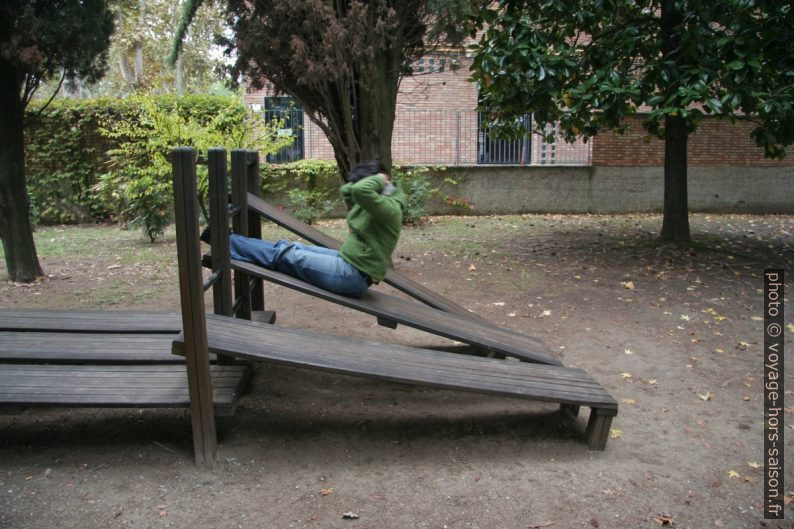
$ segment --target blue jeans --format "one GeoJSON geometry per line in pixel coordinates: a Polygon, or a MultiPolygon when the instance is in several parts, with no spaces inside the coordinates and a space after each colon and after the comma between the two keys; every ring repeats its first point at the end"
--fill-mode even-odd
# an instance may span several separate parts
{"type": "Polygon", "coordinates": [[[342,259],[336,250],[281,240],[274,242],[230,234],[230,251],[232,259],[248,262],[282,272],[334,293],[349,297],[359,298],[365,293],[369,285],[362,273],[357,269],[342,259]]]}

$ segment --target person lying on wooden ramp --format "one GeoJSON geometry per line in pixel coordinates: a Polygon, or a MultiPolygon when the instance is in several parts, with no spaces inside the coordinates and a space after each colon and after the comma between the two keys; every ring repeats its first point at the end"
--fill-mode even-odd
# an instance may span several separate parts
{"type": "MultiPolygon", "coordinates": [[[[383,164],[375,159],[358,163],[346,177],[346,183],[339,190],[348,208],[347,221],[350,233],[338,251],[331,249],[284,240],[279,240],[275,242],[233,234],[229,236],[231,258],[285,273],[318,287],[343,296],[360,298],[372,284],[380,282],[386,274],[401,231],[406,200],[406,195],[399,185],[393,183],[383,164]]],[[[210,244],[210,231],[208,226],[199,237],[206,243],[210,244]]]]}

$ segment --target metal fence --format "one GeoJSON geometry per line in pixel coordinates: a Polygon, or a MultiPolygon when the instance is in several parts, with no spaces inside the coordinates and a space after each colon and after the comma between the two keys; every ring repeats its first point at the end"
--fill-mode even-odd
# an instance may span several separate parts
{"type": "MultiPolygon", "coordinates": [[[[392,157],[395,162],[410,164],[443,165],[591,165],[591,146],[581,141],[571,144],[559,139],[548,142],[546,136],[551,135],[556,138],[556,127],[547,128],[544,135],[532,133],[518,139],[502,139],[492,132],[485,114],[474,110],[418,110],[402,107],[397,110],[392,139],[392,157]]],[[[301,158],[333,159],[333,151],[324,134],[314,123],[304,117],[301,109],[277,110],[266,110],[266,117],[285,119],[296,138],[293,146],[267,158],[274,163],[290,161],[301,158]]],[[[528,129],[531,124],[531,116],[525,116],[525,123],[528,129]]]]}

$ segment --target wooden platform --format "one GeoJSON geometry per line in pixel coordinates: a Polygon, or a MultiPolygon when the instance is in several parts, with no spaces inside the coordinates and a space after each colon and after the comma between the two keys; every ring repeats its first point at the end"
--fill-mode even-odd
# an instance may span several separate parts
{"type": "Polygon", "coordinates": [[[380,324],[394,328],[398,323],[478,347],[487,352],[511,356],[527,361],[551,365],[562,365],[558,359],[548,354],[547,346],[541,340],[486,323],[479,322],[370,289],[362,298],[356,299],[335,294],[288,275],[252,264],[231,259],[232,268],[277,284],[297,290],[304,293],[376,316],[380,324]]]}
{"type": "MultiPolygon", "coordinates": [[[[0,406],[123,407],[128,408],[161,407],[166,408],[189,407],[190,399],[185,364],[167,365],[44,365],[24,364],[0,365],[0,406]]],[[[232,415],[247,378],[247,366],[213,366],[211,370],[215,410],[217,415],[232,415]]]]}
{"type": "MultiPolygon", "coordinates": [[[[188,407],[190,403],[185,360],[172,354],[172,341],[181,330],[181,317],[175,313],[123,311],[76,311],[0,310],[0,406],[143,407],[188,407]]],[[[223,415],[231,414],[250,371],[247,366],[212,366],[213,397],[216,413],[223,415]]]]}
{"type": "MultiPolygon", "coordinates": [[[[476,357],[369,341],[338,337],[218,316],[207,315],[207,324],[209,350],[218,354],[377,379],[494,395],[559,403],[574,411],[583,405],[591,408],[588,426],[588,445],[595,450],[604,450],[612,418],[617,414],[618,403],[583,370],[554,366],[509,362],[499,359],[476,357]]],[[[184,345],[181,335],[174,340],[174,351],[179,353],[184,345]]]]}
{"type": "MultiPolygon", "coordinates": [[[[248,193],[247,198],[248,209],[255,212],[271,221],[316,245],[334,249],[339,249],[341,242],[304,223],[283,210],[266,202],[254,194],[248,193]]],[[[467,319],[485,324],[491,323],[448,298],[429,289],[405,276],[394,269],[390,269],[384,278],[384,282],[425,304],[429,306],[467,319]]]]}

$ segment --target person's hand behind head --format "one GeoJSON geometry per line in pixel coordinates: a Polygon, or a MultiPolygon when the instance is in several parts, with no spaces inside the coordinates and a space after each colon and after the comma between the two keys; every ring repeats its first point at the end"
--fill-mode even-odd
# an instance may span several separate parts
{"type": "Polygon", "coordinates": [[[383,175],[385,180],[390,181],[385,166],[379,160],[368,160],[360,162],[354,166],[346,177],[346,181],[350,183],[354,183],[368,176],[379,174],[383,175]]]}

